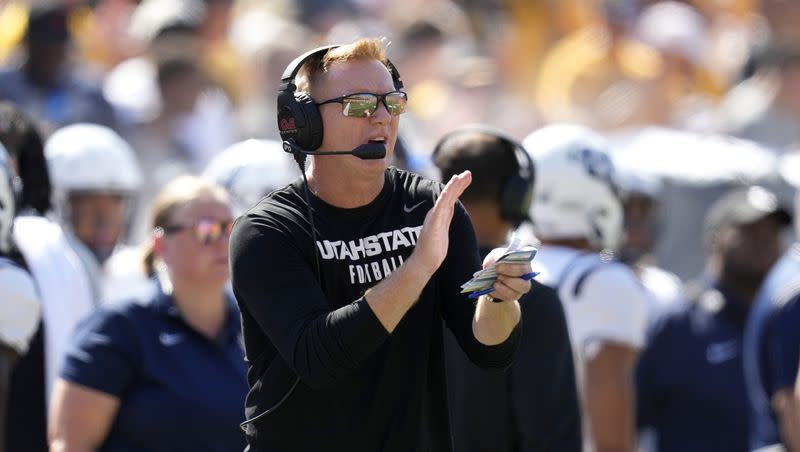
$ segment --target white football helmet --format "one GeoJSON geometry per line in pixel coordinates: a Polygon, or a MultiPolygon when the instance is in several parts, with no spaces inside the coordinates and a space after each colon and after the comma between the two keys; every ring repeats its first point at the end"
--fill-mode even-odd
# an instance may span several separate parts
{"type": "Polygon", "coordinates": [[[227,189],[231,196],[235,213],[240,214],[258,202],[263,196],[276,189],[281,188],[300,175],[299,168],[291,156],[283,151],[281,142],[274,140],[263,140],[249,139],[231,145],[211,160],[203,172],[204,177],[227,189]]]}
{"type": "Polygon", "coordinates": [[[135,153],[129,144],[113,130],[103,126],[92,124],[75,124],[58,129],[45,143],[45,154],[51,179],[55,190],[67,195],[72,192],[99,192],[119,194],[125,196],[137,194],[142,185],[142,174],[135,153]]]}
{"type": "Polygon", "coordinates": [[[616,184],[614,167],[606,140],[589,128],[572,124],[553,124],[534,131],[523,140],[523,145],[531,155],[536,165],[536,175],[531,215],[536,235],[540,240],[586,238],[596,250],[616,250],[622,237],[623,214],[616,184]]]}
{"type": "Polygon", "coordinates": [[[12,232],[13,224],[16,212],[16,201],[12,183],[12,170],[10,164],[10,158],[4,146],[0,142],[0,252],[7,253],[12,249],[12,232]]]}

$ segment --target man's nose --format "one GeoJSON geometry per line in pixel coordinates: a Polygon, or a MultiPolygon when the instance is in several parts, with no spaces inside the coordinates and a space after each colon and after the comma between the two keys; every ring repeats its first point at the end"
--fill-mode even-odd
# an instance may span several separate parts
{"type": "Polygon", "coordinates": [[[374,122],[378,122],[382,123],[387,122],[391,119],[391,115],[386,107],[385,100],[381,99],[378,103],[378,105],[376,109],[370,117],[370,120],[374,122]]]}

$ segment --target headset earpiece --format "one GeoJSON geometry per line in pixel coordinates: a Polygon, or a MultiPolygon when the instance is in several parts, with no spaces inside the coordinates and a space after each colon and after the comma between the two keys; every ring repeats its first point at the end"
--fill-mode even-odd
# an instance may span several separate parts
{"type": "Polygon", "coordinates": [[[533,192],[535,173],[535,166],[532,158],[520,143],[500,131],[490,127],[481,125],[469,125],[453,130],[440,139],[433,152],[434,161],[443,144],[458,135],[465,133],[481,133],[498,138],[504,143],[506,148],[511,150],[517,163],[517,169],[503,185],[499,200],[502,218],[517,225],[530,219],[529,212],[533,197],[533,192]]]}
{"type": "Polygon", "coordinates": [[[530,208],[533,198],[533,192],[535,173],[535,169],[533,159],[519,142],[508,137],[501,136],[513,151],[517,162],[517,170],[506,182],[503,189],[500,200],[502,217],[516,225],[528,220],[530,208]]]}
{"type": "Polygon", "coordinates": [[[287,89],[279,91],[278,98],[278,126],[282,141],[294,140],[297,145],[304,149],[315,150],[321,145],[323,134],[323,126],[318,107],[307,93],[287,89]]]}

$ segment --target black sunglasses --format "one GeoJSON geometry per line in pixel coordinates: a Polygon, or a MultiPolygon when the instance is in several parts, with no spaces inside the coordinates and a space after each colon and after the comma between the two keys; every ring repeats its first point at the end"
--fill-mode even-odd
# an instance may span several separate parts
{"type": "Polygon", "coordinates": [[[233,220],[221,221],[217,221],[202,219],[195,224],[187,225],[169,225],[163,228],[165,234],[173,234],[188,229],[193,230],[193,236],[197,242],[206,245],[217,243],[223,237],[230,237],[233,224],[233,220]]]}
{"type": "Polygon", "coordinates": [[[407,93],[398,90],[383,94],[365,93],[355,93],[323,101],[315,105],[322,105],[330,103],[342,103],[342,112],[345,116],[362,118],[371,116],[376,111],[379,101],[383,103],[389,113],[395,117],[405,112],[407,101],[407,93]]]}

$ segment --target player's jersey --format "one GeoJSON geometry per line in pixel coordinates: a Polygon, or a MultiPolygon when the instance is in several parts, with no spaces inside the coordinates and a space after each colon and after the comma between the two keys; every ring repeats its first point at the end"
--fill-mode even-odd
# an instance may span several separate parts
{"type": "Polygon", "coordinates": [[[599,254],[566,248],[542,245],[533,263],[534,271],[541,271],[536,280],[557,289],[564,305],[573,349],[581,364],[603,342],[613,342],[639,348],[644,344],[646,323],[646,296],[643,288],[629,268],[621,263],[604,261],[599,254]]]}
{"type": "Polygon", "coordinates": [[[114,252],[105,263],[103,267],[102,291],[104,304],[111,304],[127,299],[146,299],[152,291],[151,281],[145,273],[143,265],[143,250],[138,247],[123,245],[118,245],[114,252]]]}
{"type": "Polygon", "coordinates": [[[647,266],[641,267],[638,271],[638,275],[639,279],[646,290],[648,303],[647,306],[647,321],[648,327],[652,326],[663,316],[667,313],[676,310],[685,305],[687,301],[681,280],[674,274],[655,266],[647,266]]]}
{"type": "MultiPolygon", "coordinates": [[[[579,392],[584,392],[586,361],[597,353],[601,345],[608,342],[626,345],[638,349],[644,344],[647,321],[647,303],[645,291],[630,268],[620,263],[604,260],[600,254],[562,247],[542,245],[532,263],[533,270],[541,272],[537,280],[546,285],[556,288],[564,306],[574,358],[579,392]]],[[[584,450],[594,450],[590,435],[586,434],[584,438],[584,450]]]]}
{"type": "Polygon", "coordinates": [[[28,266],[37,288],[42,304],[42,315],[45,327],[44,336],[45,373],[46,393],[48,398],[62,361],[69,338],[76,325],[94,309],[90,283],[77,256],[69,245],[61,227],[46,218],[33,216],[17,216],[14,225],[14,238],[28,266]]]}
{"type": "Polygon", "coordinates": [[[93,302],[97,306],[109,306],[133,299],[142,300],[152,296],[152,283],[144,269],[144,250],[140,247],[118,243],[109,257],[101,264],[87,246],[73,234],[69,233],[66,236],[70,246],[81,262],[91,286],[93,302]]]}

